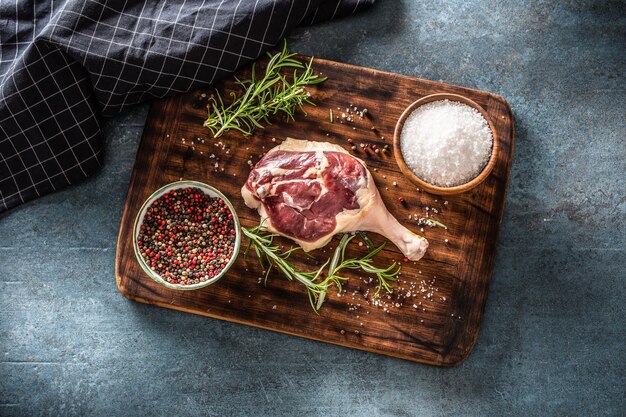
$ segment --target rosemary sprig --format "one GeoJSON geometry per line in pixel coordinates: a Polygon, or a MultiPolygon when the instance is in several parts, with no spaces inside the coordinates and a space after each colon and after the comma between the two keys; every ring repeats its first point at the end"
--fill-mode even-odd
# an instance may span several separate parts
{"type": "MultiPolygon", "coordinates": [[[[378,284],[375,296],[383,289],[388,292],[392,291],[391,282],[395,281],[401,267],[394,262],[388,268],[379,268],[373,265],[372,258],[385,247],[385,243],[375,248],[362,258],[356,259],[345,259],[345,251],[348,244],[354,237],[354,235],[344,234],[336,248],[332,257],[325,262],[319,269],[312,271],[299,271],[295,265],[288,259],[291,254],[300,248],[293,248],[283,252],[279,246],[273,244],[273,238],[279,235],[265,232],[262,225],[248,229],[242,227],[242,231],[250,240],[250,245],[254,248],[262,267],[266,269],[266,280],[272,267],[276,267],[290,280],[296,280],[305,285],[308,291],[309,300],[315,312],[320,309],[326,297],[327,292],[333,285],[337,287],[338,291],[342,291],[342,283],[349,278],[340,275],[341,270],[348,269],[355,270],[360,269],[368,273],[376,275],[378,284]],[[326,277],[323,279],[323,271],[328,267],[326,277]]],[[[249,246],[245,253],[247,257],[249,246]]]]}
{"type": "Polygon", "coordinates": [[[306,65],[293,58],[296,54],[287,52],[287,45],[285,40],[282,51],[274,55],[268,53],[269,60],[262,78],[257,81],[255,64],[253,64],[251,78],[247,80],[236,79],[236,84],[240,86],[244,92],[239,98],[235,92],[230,92],[233,101],[227,108],[220,94],[216,91],[217,99],[211,96],[206,120],[203,125],[210,129],[215,139],[228,130],[237,130],[245,136],[251,135],[255,129],[264,127],[261,123],[271,124],[269,117],[280,112],[285,113],[289,119],[294,120],[295,111],[306,103],[314,105],[310,99],[310,94],[303,88],[308,85],[318,84],[326,80],[326,77],[321,77],[313,73],[312,67],[313,57],[306,65]],[[291,82],[281,73],[282,69],[287,70],[293,69],[293,77],[291,82]],[[302,74],[298,74],[298,69],[303,70],[302,74]]]}
{"type": "MultiPolygon", "coordinates": [[[[264,232],[262,224],[254,228],[247,229],[242,227],[243,233],[250,239],[250,243],[257,255],[262,267],[266,269],[266,280],[272,267],[276,267],[290,280],[296,280],[303,284],[307,288],[310,303],[315,310],[318,310],[321,305],[330,286],[334,284],[341,289],[341,282],[345,278],[335,277],[328,277],[316,283],[329,261],[326,261],[319,269],[312,271],[300,271],[288,258],[292,253],[301,248],[292,248],[284,253],[279,246],[273,244],[273,238],[279,235],[264,232]]],[[[245,255],[247,255],[247,249],[245,255]]]]}
{"type": "Polygon", "coordinates": [[[435,226],[442,227],[440,228],[447,229],[447,226],[444,224],[438,221],[431,218],[427,219],[435,226]]]}
{"type": "Polygon", "coordinates": [[[370,240],[368,235],[365,232],[361,231],[357,232],[357,233],[359,236],[365,243],[370,250],[374,249],[375,247],[374,243],[370,240]]]}
{"type": "MultiPolygon", "coordinates": [[[[378,283],[374,296],[378,295],[383,288],[387,292],[392,292],[391,281],[396,281],[397,276],[401,269],[400,265],[394,262],[386,268],[380,268],[373,265],[373,257],[385,248],[386,242],[370,251],[367,255],[359,259],[349,259],[345,260],[345,249],[348,244],[356,235],[343,234],[339,244],[336,249],[329,268],[329,277],[342,278],[337,274],[343,269],[351,269],[353,270],[360,269],[368,273],[376,275],[378,283]]],[[[368,246],[371,242],[366,234],[368,246]]]]}

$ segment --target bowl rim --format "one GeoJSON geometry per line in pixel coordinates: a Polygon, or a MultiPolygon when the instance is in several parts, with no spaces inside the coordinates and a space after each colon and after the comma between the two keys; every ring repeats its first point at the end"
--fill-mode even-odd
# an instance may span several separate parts
{"type": "Polygon", "coordinates": [[[438,195],[448,195],[459,194],[468,191],[482,183],[490,174],[494,167],[498,158],[500,147],[497,132],[488,113],[479,104],[467,97],[458,94],[446,93],[435,93],[423,97],[410,104],[404,111],[398,120],[394,132],[393,141],[394,153],[396,161],[402,173],[408,177],[414,183],[426,191],[438,195]],[[427,182],[418,177],[407,165],[402,155],[400,143],[400,138],[405,122],[409,115],[419,107],[425,104],[436,101],[444,101],[442,100],[456,101],[467,105],[478,110],[487,122],[492,134],[492,146],[490,158],[487,163],[479,174],[471,180],[466,183],[451,187],[443,187],[434,185],[427,182]]]}
{"type": "Polygon", "coordinates": [[[210,185],[198,181],[190,180],[182,180],[166,184],[155,191],[144,201],[136,216],[133,228],[133,247],[135,255],[141,267],[148,276],[158,283],[168,288],[176,290],[194,290],[211,285],[221,279],[235,262],[240,250],[241,240],[241,236],[240,223],[234,207],[228,198],[218,189],[210,185]],[[236,232],[233,253],[229,261],[219,274],[209,280],[195,284],[185,285],[175,284],[169,283],[147,265],[145,261],[140,255],[137,243],[138,229],[141,222],[150,204],[172,189],[186,188],[187,187],[196,187],[201,189],[206,194],[207,190],[215,194],[227,204],[233,215],[233,219],[236,232]]]}

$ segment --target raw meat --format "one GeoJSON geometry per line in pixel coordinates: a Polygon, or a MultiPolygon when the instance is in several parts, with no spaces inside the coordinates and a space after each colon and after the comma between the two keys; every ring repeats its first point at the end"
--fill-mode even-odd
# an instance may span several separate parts
{"type": "Polygon", "coordinates": [[[341,232],[370,231],[383,235],[396,245],[405,256],[412,260],[418,260],[423,256],[428,246],[427,240],[415,234],[400,224],[387,210],[370,174],[363,161],[353,156],[339,146],[330,143],[299,140],[288,138],[285,142],[269,151],[253,168],[242,190],[242,195],[247,206],[257,210],[269,230],[290,238],[307,251],[322,247],[330,241],[333,235],[341,232]]]}

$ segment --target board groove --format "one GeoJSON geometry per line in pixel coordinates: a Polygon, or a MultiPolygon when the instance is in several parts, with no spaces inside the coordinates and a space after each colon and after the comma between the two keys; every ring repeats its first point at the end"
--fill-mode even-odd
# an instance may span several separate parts
{"type": "MultiPolygon", "coordinates": [[[[514,126],[511,110],[503,97],[481,91],[324,60],[315,59],[314,68],[330,78],[325,83],[310,89],[317,107],[306,106],[307,116],[300,114],[293,123],[278,121],[248,139],[229,133],[215,141],[201,125],[207,112],[194,107],[199,91],[154,102],[149,113],[130,182],[121,222],[116,255],[116,281],[121,292],[131,300],[406,359],[436,365],[454,365],[464,360],[476,342],[484,310],[494,260],[497,235],[502,218],[512,159],[514,126]],[[431,245],[425,258],[416,264],[403,262],[403,274],[397,288],[407,289],[423,280],[435,280],[436,293],[432,300],[413,297],[396,300],[386,311],[369,303],[364,297],[374,286],[363,281],[359,274],[352,275],[343,295],[331,294],[318,315],[312,311],[303,287],[277,274],[271,274],[265,287],[257,279],[262,273],[253,254],[245,261],[241,255],[226,277],[213,286],[194,291],[173,291],[159,285],[144,274],[134,256],[132,245],[132,226],[141,204],[156,188],[181,178],[209,183],[221,189],[234,204],[243,226],[249,227],[258,224],[258,215],[243,204],[239,191],[247,176],[249,156],[255,162],[261,153],[278,144],[271,139],[291,137],[337,143],[349,149],[348,136],[358,143],[391,144],[396,121],[404,109],[415,100],[433,93],[451,93],[465,95],[486,109],[493,122],[500,145],[500,154],[491,175],[478,187],[462,195],[439,197],[417,191],[410,181],[402,175],[391,152],[385,155],[366,155],[360,150],[355,154],[365,160],[390,211],[412,231],[420,228],[406,216],[413,213],[424,214],[424,207],[439,207],[443,213],[437,218],[448,225],[448,230],[426,228],[425,234],[431,245]],[[344,110],[350,103],[369,110],[370,117],[350,124],[329,123],[329,108],[344,110]],[[212,153],[220,157],[220,169],[214,173],[212,153]],[[230,153],[213,145],[214,141],[229,144],[230,153]],[[192,149],[190,140],[197,137],[205,139],[192,149]],[[406,197],[407,206],[396,203],[399,195],[406,197]],[[412,305],[422,301],[421,310],[412,305]]],[[[392,244],[375,259],[382,265],[402,257],[392,244]]],[[[232,78],[216,85],[221,92],[233,88],[232,78]]],[[[349,247],[352,255],[364,254],[364,249],[354,244],[349,247]]],[[[319,249],[315,254],[319,260],[330,255],[319,249]]],[[[380,236],[372,235],[376,243],[384,241],[380,236]]],[[[301,257],[295,261],[308,266],[301,257]]]]}

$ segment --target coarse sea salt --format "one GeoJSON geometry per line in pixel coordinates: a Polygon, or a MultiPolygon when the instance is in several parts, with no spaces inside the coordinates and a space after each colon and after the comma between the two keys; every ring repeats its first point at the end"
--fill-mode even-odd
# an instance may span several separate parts
{"type": "Polygon", "coordinates": [[[468,182],[479,175],[489,160],[493,143],[493,135],[487,122],[479,111],[463,103],[447,100],[439,100],[422,105],[412,112],[407,118],[401,131],[400,144],[402,155],[406,164],[419,178],[432,185],[443,187],[451,187],[461,185],[468,182]]]}

